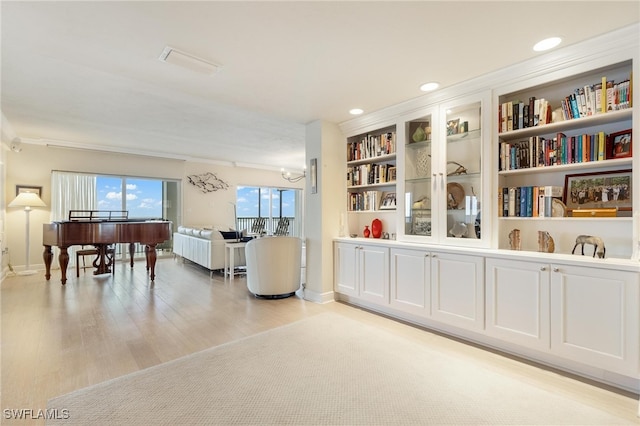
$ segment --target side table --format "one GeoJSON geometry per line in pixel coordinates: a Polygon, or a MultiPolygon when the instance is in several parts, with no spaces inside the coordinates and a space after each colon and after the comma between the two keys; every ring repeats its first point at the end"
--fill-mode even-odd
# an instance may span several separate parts
{"type": "Polygon", "coordinates": [[[235,254],[236,250],[240,249],[244,250],[247,242],[226,242],[225,245],[225,260],[224,277],[229,276],[232,281],[234,279],[235,271],[235,254]]]}

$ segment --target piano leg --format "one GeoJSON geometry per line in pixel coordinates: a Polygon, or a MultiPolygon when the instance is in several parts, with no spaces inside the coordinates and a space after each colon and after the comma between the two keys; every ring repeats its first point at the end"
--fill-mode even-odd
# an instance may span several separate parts
{"type": "Polygon", "coordinates": [[[150,272],[150,277],[152,281],[155,279],[155,275],[156,253],[156,245],[155,243],[153,244],[148,244],[145,249],[147,256],[147,268],[150,272]]]}
{"type": "Polygon", "coordinates": [[[44,248],[43,257],[45,265],[45,277],[47,281],[50,280],[51,275],[50,270],[52,262],[53,256],[52,250],[50,246],[45,245],[44,248]]]}
{"type": "Polygon", "coordinates": [[[96,270],[94,270],[94,275],[99,275],[104,274],[111,273],[110,265],[107,259],[107,252],[108,244],[97,244],[94,245],[98,252],[97,257],[93,260],[93,265],[96,270]]]}
{"type": "Polygon", "coordinates": [[[62,285],[65,285],[67,280],[66,274],[67,268],[69,261],[69,257],[67,249],[67,247],[59,247],[60,251],[59,257],[59,261],[61,272],[61,281],[62,285]]]}
{"type": "Polygon", "coordinates": [[[135,243],[130,243],[129,245],[130,263],[130,267],[133,268],[134,266],[134,259],[135,247],[135,243]]]}

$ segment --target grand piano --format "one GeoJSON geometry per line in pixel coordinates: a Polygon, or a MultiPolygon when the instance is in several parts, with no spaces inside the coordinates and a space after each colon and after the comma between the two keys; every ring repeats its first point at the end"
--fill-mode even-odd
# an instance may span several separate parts
{"type": "Polygon", "coordinates": [[[95,263],[96,269],[95,274],[110,273],[111,261],[107,255],[107,250],[110,245],[118,243],[129,243],[130,264],[133,268],[135,243],[145,244],[146,266],[152,280],[155,279],[156,245],[171,239],[171,222],[166,220],[148,219],[129,219],[126,211],[72,210],[69,215],[69,220],[43,224],[43,239],[44,251],[43,256],[46,269],[45,277],[48,281],[51,276],[50,270],[53,257],[52,246],[56,246],[60,249],[59,260],[61,272],[61,283],[65,285],[67,280],[66,273],[69,260],[68,247],[75,245],[92,245],[98,250],[98,256],[95,263]]]}

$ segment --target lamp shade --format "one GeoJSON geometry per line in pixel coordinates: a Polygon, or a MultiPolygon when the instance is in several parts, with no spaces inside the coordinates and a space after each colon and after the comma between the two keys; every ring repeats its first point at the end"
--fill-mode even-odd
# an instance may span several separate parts
{"type": "Polygon", "coordinates": [[[8,207],[46,207],[46,205],[40,198],[36,193],[28,192],[22,192],[12,201],[8,205],[8,207]]]}

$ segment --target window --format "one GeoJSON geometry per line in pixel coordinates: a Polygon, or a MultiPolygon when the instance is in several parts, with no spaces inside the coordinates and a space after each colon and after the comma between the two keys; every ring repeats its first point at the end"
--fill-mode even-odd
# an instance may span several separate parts
{"type": "Polygon", "coordinates": [[[238,229],[251,231],[254,222],[259,218],[266,218],[265,232],[270,235],[276,232],[280,219],[288,219],[289,224],[286,235],[299,237],[303,236],[302,223],[302,191],[298,189],[282,188],[237,186],[237,209],[238,229]]]}
{"type": "Polygon", "coordinates": [[[163,183],[161,180],[153,180],[130,178],[124,178],[108,176],[97,176],[97,196],[98,210],[127,210],[130,218],[163,218],[163,203],[162,191],[163,183]]]}
{"type": "MultiPolygon", "coordinates": [[[[128,217],[134,219],[156,219],[160,218],[168,220],[175,224],[179,223],[180,217],[180,204],[179,181],[122,176],[96,175],[81,173],[54,171],[52,175],[52,220],[66,220],[70,210],[128,210],[128,217]]],[[[170,250],[173,242],[170,240],[157,246],[158,249],[170,250]]],[[[137,247],[136,252],[144,251],[137,247]]]]}

